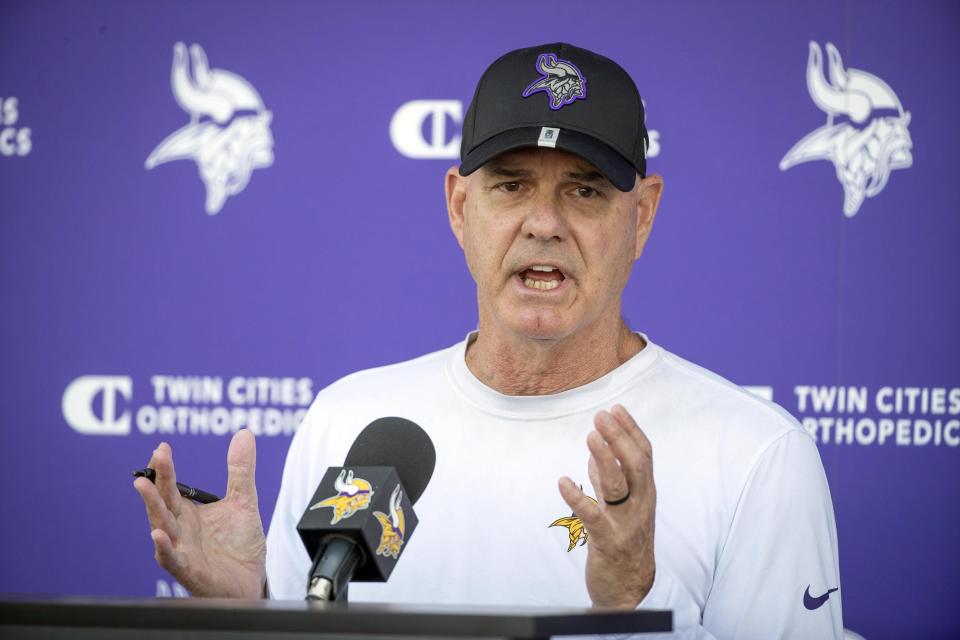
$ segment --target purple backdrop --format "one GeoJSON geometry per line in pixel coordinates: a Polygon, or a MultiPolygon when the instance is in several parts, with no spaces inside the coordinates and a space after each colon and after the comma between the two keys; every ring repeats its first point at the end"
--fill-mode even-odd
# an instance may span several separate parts
{"type": "Polygon", "coordinates": [[[0,592],[163,595],[180,591],[155,564],[141,504],[128,477],[162,438],[172,442],[183,480],[222,492],[227,435],[240,424],[260,430],[258,484],[265,521],[272,512],[289,435],[313,393],[342,375],[451,345],[475,326],[474,288],[446,222],[441,184],[475,80],[495,56],[520,46],[565,39],[617,59],[637,80],[655,139],[650,167],[665,177],[665,193],[654,234],[625,294],[625,313],[632,326],[679,354],[772,396],[816,434],[832,488],[840,539],[845,625],[867,637],[955,637],[960,513],[960,353],[958,124],[960,7],[953,2],[618,3],[584,9],[583,3],[486,2],[481,10],[422,2],[361,11],[318,3],[18,2],[7,5],[0,40],[0,292],[3,302],[0,426],[0,485],[4,514],[0,545],[0,592]],[[836,103],[826,111],[815,104],[806,81],[812,41],[836,103]],[[781,170],[780,163],[797,142],[829,121],[836,129],[791,157],[810,160],[781,170]],[[843,193],[872,175],[872,195],[845,214],[843,193]],[[189,88],[170,80],[178,42],[189,88]],[[194,127],[161,149],[164,139],[192,122],[194,127]],[[830,42],[843,60],[832,78],[830,42]],[[893,401],[916,394],[918,406],[893,401]]]}

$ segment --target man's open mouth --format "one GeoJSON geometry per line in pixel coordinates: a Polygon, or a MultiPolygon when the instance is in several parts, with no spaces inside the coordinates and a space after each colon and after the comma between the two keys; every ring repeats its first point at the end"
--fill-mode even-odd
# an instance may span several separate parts
{"type": "Polygon", "coordinates": [[[519,272],[518,276],[525,287],[534,289],[545,290],[549,290],[557,288],[566,278],[562,271],[556,267],[548,265],[531,265],[531,266],[519,272]]]}

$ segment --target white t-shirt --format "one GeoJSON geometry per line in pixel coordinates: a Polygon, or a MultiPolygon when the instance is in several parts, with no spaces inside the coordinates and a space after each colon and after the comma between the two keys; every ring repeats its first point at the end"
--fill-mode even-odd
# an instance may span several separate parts
{"type": "Polygon", "coordinates": [[[328,466],[341,466],[354,439],[367,424],[383,416],[402,416],[420,425],[430,436],[438,453],[434,475],[414,509],[420,521],[388,583],[353,583],[350,588],[350,601],[440,604],[591,606],[583,577],[587,546],[569,547],[570,531],[551,522],[571,514],[556,485],[567,474],[593,496],[587,473],[587,439],[596,412],[620,403],[629,411],[651,441],[657,500],[655,539],[656,579],[641,607],[673,609],[676,637],[759,638],[842,638],[841,598],[838,591],[813,610],[817,598],[840,586],[836,530],[828,485],[814,442],[789,414],[776,406],[648,341],[643,351],[603,377],[578,388],[548,396],[505,396],[484,385],[466,367],[466,341],[412,361],[351,374],[320,392],[291,443],[267,540],[267,571],[273,598],[303,599],[311,561],[294,529],[328,466]]]}

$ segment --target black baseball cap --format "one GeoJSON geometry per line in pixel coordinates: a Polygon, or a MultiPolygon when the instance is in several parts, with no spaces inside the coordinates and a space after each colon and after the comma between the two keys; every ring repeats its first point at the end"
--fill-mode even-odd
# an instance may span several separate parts
{"type": "Polygon", "coordinates": [[[649,141],[644,121],[644,108],[634,81],[616,62],[592,52],[566,43],[552,43],[508,52],[490,65],[480,79],[463,124],[459,174],[467,176],[500,153],[528,147],[544,147],[564,150],[578,155],[593,163],[620,191],[631,191],[637,174],[646,176],[646,151],[649,141]]]}

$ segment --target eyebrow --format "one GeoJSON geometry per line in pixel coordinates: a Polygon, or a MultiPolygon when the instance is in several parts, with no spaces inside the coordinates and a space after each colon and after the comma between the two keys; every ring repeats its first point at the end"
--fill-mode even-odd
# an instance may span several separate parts
{"type": "Polygon", "coordinates": [[[609,181],[603,174],[598,171],[584,171],[582,172],[565,172],[564,177],[571,180],[590,183],[604,183],[609,181]]]}
{"type": "MultiPolygon", "coordinates": [[[[524,178],[533,176],[534,172],[524,169],[512,169],[500,164],[489,163],[482,168],[487,173],[494,176],[512,178],[524,178]]],[[[609,181],[600,171],[590,170],[586,171],[581,171],[565,172],[564,177],[569,180],[590,183],[605,183],[609,181]]]]}
{"type": "Polygon", "coordinates": [[[512,169],[500,164],[489,163],[483,167],[484,172],[495,176],[513,178],[529,177],[534,174],[531,171],[523,169],[512,169]]]}

